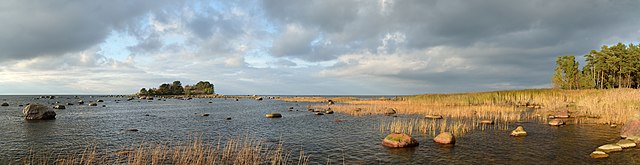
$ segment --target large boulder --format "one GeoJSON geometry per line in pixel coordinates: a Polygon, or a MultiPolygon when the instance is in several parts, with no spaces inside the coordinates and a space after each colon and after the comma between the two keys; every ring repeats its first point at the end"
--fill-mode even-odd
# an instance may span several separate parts
{"type": "Polygon", "coordinates": [[[383,139],[383,145],[388,147],[397,148],[411,147],[418,146],[418,141],[413,138],[409,135],[402,133],[394,133],[390,134],[383,139]]]}
{"type": "Polygon", "coordinates": [[[434,142],[442,144],[454,144],[455,142],[455,138],[452,133],[446,132],[442,132],[444,133],[441,133],[434,138],[434,142]]]}
{"type": "Polygon", "coordinates": [[[23,108],[23,114],[26,120],[50,120],[55,119],[56,113],[51,109],[50,109],[46,106],[39,104],[31,104],[23,108]]]}
{"type": "Polygon", "coordinates": [[[622,127],[620,134],[621,137],[624,138],[634,136],[640,136],[640,119],[633,119],[629,121],[622,127]]]}
{"type": "Polygon", "coordinates": [[[511,136],[519,137],[520,136],[527,136],[527,133],[522,126],[518,126],[516,129],[511,132],[511,136]]]}

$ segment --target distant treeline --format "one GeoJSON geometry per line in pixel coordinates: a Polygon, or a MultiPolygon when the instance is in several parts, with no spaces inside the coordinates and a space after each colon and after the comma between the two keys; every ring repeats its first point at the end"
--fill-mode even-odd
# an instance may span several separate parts
{"type": "Polygon", "coordinates": [[[579,63],[575,61],[575,56],[571,55],[558,57],[556,63],[557,65],[552,80],[555,88],[568,89],[585,89],[632,88],[640,88],[640,45],[618,43],[610,47],[606,45],[602,46],[599,51],[591,50],[589,54],[584,55],[587,63],[580,71],[579,67],[579,63]]]}
{"type": "Polygon", "coordinates": [[[140,89],[138,95],[146,95],[144,96],[151,95],[191,95],[210,94],[214,94],[214,85],[207,81],[201,81],[193,85],[187,85],[183,87],[180,81],[175,81],[171,84],[162,84],[157,88],[152,88],[148,89],[144,88],[140,89]]]}

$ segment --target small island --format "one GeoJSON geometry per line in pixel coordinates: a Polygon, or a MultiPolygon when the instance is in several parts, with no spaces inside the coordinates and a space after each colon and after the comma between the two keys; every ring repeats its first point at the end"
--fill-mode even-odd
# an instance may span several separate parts
{"type": "Polygon", "coordinates": [[[193,85],[187,85],[183,87],[180,81],[177,80],[170,84],[166,83],[162,84],[157,88],[148,88],[150,89],[142,88],[136,95],[142,96],[165,95],[185,95],[189,96],[194,95],[215,95],[215,90],[214,85],[207,81],[200,81],[193,85]]]}

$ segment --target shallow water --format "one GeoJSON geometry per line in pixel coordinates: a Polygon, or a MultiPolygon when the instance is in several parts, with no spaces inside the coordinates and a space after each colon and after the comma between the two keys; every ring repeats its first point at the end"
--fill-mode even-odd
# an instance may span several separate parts
{"type": "MultiPolygon", "coordinates": [[[[570,125],[562,127],[551,127],[536,122],[520,123],[530,135],[525,137],[509,137],[509,131],[491,129],[482,131],[476,130],[458,138],[454,147],[432,143],[432,136],[416,134],[414,136],[421,144],[417,147],[406,149],[392,149],[381,146],[381,140],[386,136],[379,131],[380,120],[390,118],[386,116],[373,116],[355,117],[337,113],[318,116],[306,111],[305,107],[312,103],[292,103],[273,100],[256,101],[252,99],[208,99],[178,100],[128,101],[124,98],[80,96],[78,100],[72,96],[61,96],[55,99],[34,99],[38,96],[0,96],[0,102],[8,102],[10,106],[0,108],[0,160],[9,161],[25,157],[32,152],[53,154],[60,153],[80,152],[87,146],[93,144],[108,146],[110,150],[129,149],[142,142],[159,143],[188,141],[196,135],[206,141],[213,141],[249,134],[270,143],[282,142],[287,149],[304,149],[305,154],[310,155],[312,164],[324,164],[328,161],[341,164],[488,164],[639,164],[640,149],[627,149],[623,152],[612,153],[608,159],[592,159],[588,156],[597,146],[618,141],[619,128],[612,128],[602,125],[570,125]],[[30,102],[50,105],[57,101],[64,103],[70,102],[75,103],[63,110],[56,110],[57,119],[49,121],[25,121],[21,115],[21,109],[18,105],[30,102]],[[264,118],[264,113],[279,112],[285,117],[277,119],[264,118]],[[97,107],[88,107],[88,100],[106,100],[97,107]],[[137,128],[139,132],[126,132],[126,128],[137,128]],[[86,101],[85,105],[75,104],[80,98],[86,101]],[[209,113],[207,117],[193,115],[196,113],[209,113]],[[287,110],[291,105],[296,109],[291,112],[287,110]],[[233,120],[224,120],[229,116],[233,120]],[[345,122],[334,122],[339,119],[345,122]]],[[[398,116],[409,118],[416,116],[398,116]]]]}

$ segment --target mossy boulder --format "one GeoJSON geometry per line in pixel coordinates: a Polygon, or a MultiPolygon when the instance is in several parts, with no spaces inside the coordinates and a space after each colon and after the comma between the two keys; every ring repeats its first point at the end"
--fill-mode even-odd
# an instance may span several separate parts
{"type": "Polygon", "coordinates": [[[511,136],[519,137],[523,136],[527,136],[527,133],[522,126],[518,126],[516,129],[511,132],[511,136]]]}
{"type": "Polygon", "coordinates": [[[388,147],[395,148],[413,147],[419,145],[418,141],[411,137],[410,135],[402,133],[391,133],[383,139],[383,145],[388,147]]]}
{"type": "Polygon", "coordinates": [[[434,138],[434,142],[442,144],[453,144],[455,143],[455,139],[454,135],[449,132],[444,132],[439,134],[434,138]]]}

